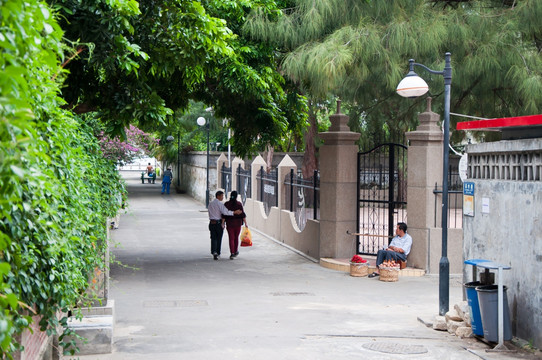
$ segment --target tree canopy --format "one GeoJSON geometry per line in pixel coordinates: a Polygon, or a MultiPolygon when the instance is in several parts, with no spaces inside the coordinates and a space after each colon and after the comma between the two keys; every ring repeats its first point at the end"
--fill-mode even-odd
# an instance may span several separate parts
{"type": "MultiPolygon", "coordinates": [[[[541,112],[542,85],[541,28],[542,2],[535,0],[516,1],[484,0],[459,1],[447,0],[346,1],[326,0],[318,1],[298,0],[292,5],[271,17],[265,9],[254,10],[245,27],[255,39],[266,41],[284,50],[285,55],[280,67],[284,74],[307,89],[307,93],[318,99],[332,93],[350,103],[351,127],[362,132],[362,141],[390,138],[392,132],[402,133],[414,127],[421,99],[413,103],[394,95],[395,88],[408,69],[408,59],[412,58],[435,70],[443,69],[445,52],[451,52],[453,71],[451,112],[488,118],[532,114],[541,112]]],[[[443,79],[419,69],[418,74],[427,80],[430,87],[429,97],[443,98],[443,79]]],[[[434,100],[436,112],[442,111],[442,102],[434,100]]],[[[457,118],[452,118],[452,124],[457,123],[457,118]]]]}
{"type": "Polygon", "coordinates": [[[154,130],[172,121],[174,111],[186,108],[190,99],[199,100],[213,106],[218,117],[227,117],[236,134],[233,144],[238,154],[252,153],[266,145],[276,143],[290,124],[304,119],[303,98],[286,91],[285,81],[277,71],[273,47],[252,41],[240,34],[240,29],[248,13],[256,6],[272,6],[273,2],[239,1],[207,1],[201,2],[172,0],[150,1],[111,1],[81,2],[73,0],[63,0],[50,3],[59,11],[59,24],[65,31],[65,37],[74,50],[65,65],[67,72],[62,95],[74,111],[80,113],[91,111],[107,124],[110,133],[121,133],[131,122],[146,131],[154,130]]]}

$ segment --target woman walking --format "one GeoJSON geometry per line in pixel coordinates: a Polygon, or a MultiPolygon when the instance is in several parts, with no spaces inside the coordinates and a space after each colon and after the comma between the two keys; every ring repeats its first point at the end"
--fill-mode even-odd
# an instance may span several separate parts
{"type": "Polygon", "coordinates": [[[243,223],[248,228],[246,220],[246,215],[243,208],[242,203],[236,200],[238,195],[237,191],[232,191],[230,194],[230,199],[225,203],[225,207],[229,210],[233,211],[241,209],[242,213],[238,215],[228,216],[224,216],[226,224],[229,240],[230,254],[230,259],[233,260],[239,253],[238,249],[239,243],[239,236],[243,223]]]}

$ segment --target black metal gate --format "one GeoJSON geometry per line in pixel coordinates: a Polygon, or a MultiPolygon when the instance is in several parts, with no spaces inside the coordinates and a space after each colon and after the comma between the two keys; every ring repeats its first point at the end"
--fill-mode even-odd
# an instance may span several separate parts
{"type": "Polygon", "coordinates": [[[278,169],[271,170],[269,173],[266,173],[262,165],[257,174],[258,187],[258,191],[259,195],[257,199],[263,203],[266,216],[269,216],[272,206],[278,207],[278,169]]]}
{"type": "Polygon", "coordinates": [[[251,172],[250,167],[246,170],[241,167],[241,164],[239,164],[237,170],[237,187],[238,185],[237,192],[241,195],[242,203],[244,206],[247,198],[251,198],[251,172]]]}
{"type": "Polygon", "coordinates": [[[357,241],[357,254],[375,255],[379,249],[387,247],[395,232],[395,227],[398,222],[406,222],[406,192],[407,146],[400,144],[389,143],[380,145],[369,151],[358,154],[358,187],[357,226],[358,230],[357,241]]]}
{"type": "Polygon", "coordinates": [[[224,191],[227,197],[231,190],[232,179],[232,169],[231,167],[227,167],[225,163],[222,164],[221,174],[222,186],[224,187],[224,191]]]}

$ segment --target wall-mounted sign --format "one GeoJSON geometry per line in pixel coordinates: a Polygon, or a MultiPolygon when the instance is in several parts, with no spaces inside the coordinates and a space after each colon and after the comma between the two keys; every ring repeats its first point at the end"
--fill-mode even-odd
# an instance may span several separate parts
{"type": "Polygon", "coordinates": [[[474,194],[475,184],[472,182],[464,182],[463,185],[463,215],[468,216],[474,216],[474,194]]]}
{"type": "Polygon", "coordinates": [[[264,193],[270,194],[273,195],[275,194],[275,187],[272,185],[264,184],[264,193]]]}
{"type": "Polygon", "coordinates": [[[489,198],[484,198],[486,197],[482,198],[482,213],[490,214],[490,202],[489,198]]]}

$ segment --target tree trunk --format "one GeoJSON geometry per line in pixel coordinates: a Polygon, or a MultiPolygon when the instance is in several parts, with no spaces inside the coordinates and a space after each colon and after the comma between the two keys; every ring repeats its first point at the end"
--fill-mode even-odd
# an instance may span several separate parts
{"type": "Polygon", "coordinates": [[[274,152],[274,147],[267,145],[266,150],[264,154],[264,158],[266,162],[266,172],[269,173],[272,169],[272,163],[274,152]]]}
{"type": "Polygon", "coordinates": [[[306,130],[304,138],[305,138],[305,149],[302,167],[303,178],[307,179],[313,176],[314,170],[318,170],[318,165],[316,155],[316,146],[315,142],[317,134],[317,122],[316,115],[314,111],[314,105],[312,101],[309,101],[309,126],[306,130]]]}

